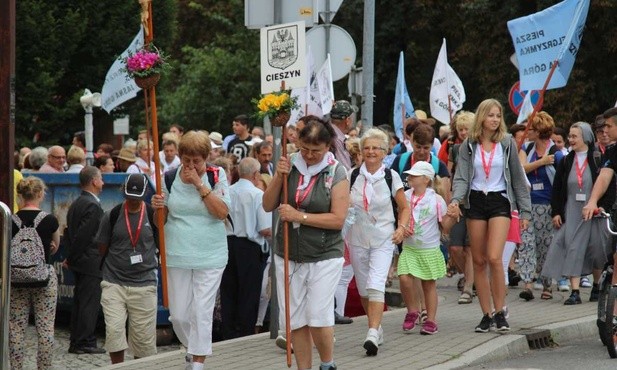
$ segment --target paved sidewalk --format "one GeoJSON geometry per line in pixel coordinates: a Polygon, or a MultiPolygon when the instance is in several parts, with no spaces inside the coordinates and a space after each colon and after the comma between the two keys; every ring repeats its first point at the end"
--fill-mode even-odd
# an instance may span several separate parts
{"type": "MultiPolygon", "coordinates": [[[[440,280],[438,291],[440,300],[437,317],[440,332],[432,336],[421,336],[416,328],[412,334],[404,334],[400,328],[406,311],[402,308],[385,312],[382,325],[385,333],[385,341],[376,357],[367,357],[362,346],[367,330],[365,317],[355,318],[353,324],[336,326],[335,359],[339,369],[367,370],[372,369],[420,369],[432,367],[436,369],[454,368],[487,359],[494,359],[520,353],[529,349],[521,330],[540,327],[550,329],[556,342],[568,336],[588,335],[595,330],[596,303],[588,303],[589,289],[582,290],[583,305],[564,306],[563,302],[570,293],[555,292],[552,300],[544,301],[539,298],[540,292],[533,291],[537,298],[527,303],[517,297],[521,289],[511,289],[507,299],[510,316],[509,320],[512,330],[509,334],[502,335],[494,333],[478,334],[473,331],[482,316],[476,297],[471,305],[457,305],[459,293],[456,288],[456,278],[440,280]]],[[[287,369],[284,351],[276,347],[268,333],[213,344],[213,356],[206,359],[206,369],[241,369],[248,368],[271,369],[287,369]]],[[[105,368],[110,369],[185,369],[184,353],[178,350],[105,368]]],[[[317,368],[320,362],[315,349],[313,359],[313,368],[317,368]]]]}

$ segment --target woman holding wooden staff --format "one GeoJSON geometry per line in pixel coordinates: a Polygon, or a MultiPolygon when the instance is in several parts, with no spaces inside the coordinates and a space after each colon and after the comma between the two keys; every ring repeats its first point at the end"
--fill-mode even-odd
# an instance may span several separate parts
{"type": "MultiPolygon", "coordinates": [[[[312,342],[317,347],[321,361],[321,370],[336,370],[333,356],[334,294],[342,270],[344,245],[341,232],[349,205],[349,185],[344,167],[337,162],[330,150],[335,134],[331,126],[317,117],[307,117],[298,138],[299,153],[292,154],[290,158],[281,157],[274,176],[263,197],[263,206],[266,211],[279,210],[280,222],[289,222],[288,248],[289,252],[290,318],[291,339],[298,369],[307,369],[312,367],[312,342]],[[289,189],[287,200],[281,198],[284,178],[288,179],[289,189]]],[[[278,243],[274,258],[277,280],[277,290],[283,293],[285,277],[284,273],[283,226],[279,225],[277,233],[278,243]]],[[[279,312],[284,312],[284,295],[278,294],[279,312]]],[[[284,320],[280,320],[281,329],[285,326],[284,320]]]]}

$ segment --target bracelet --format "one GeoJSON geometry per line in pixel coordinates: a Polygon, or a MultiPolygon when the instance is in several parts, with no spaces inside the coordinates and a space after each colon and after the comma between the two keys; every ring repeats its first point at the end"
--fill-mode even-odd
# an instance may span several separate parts
{"type": "Polygon", "coordinates": [[[209,196],[212,192],[211,190],[209,191],[207,192],[209,193],[204,194],[200,194],[202,200],[203,200],[209,196]]]}

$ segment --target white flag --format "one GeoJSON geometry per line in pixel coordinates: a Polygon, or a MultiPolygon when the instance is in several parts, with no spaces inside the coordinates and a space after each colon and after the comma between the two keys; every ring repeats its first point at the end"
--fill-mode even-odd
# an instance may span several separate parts
{"type": "Polygon", "coordinates": [[[516,124],[520,124],[524,121],[528,119],[529,115],[533,112],[534,107],[531,101],[531,94],[529,91],[525,96],[521,107],[519,113],[516,124]]]}
{"type": "Polygon", "coordinates": [[[334,95],[331,64],[330,55],[329,53],[326,59],[321,67],[317,73],[317,82],[322,110],[322,114],[325,115],[329,114],[333,106],[334,99],[334,95]]]}
{"type": "Polygon", "coordinates": [[[459,110],[461,110],[466,99],[464,88],[462,82],[448,63],[447,60],[446,41],[444,37],[442,44],[434,71],[430,93],[430,106],[431,116],[445,124],[450,124],[450,116],[454,116],[459,110]]]}
{"type": "MultiPolygon", "coordinates": [[[[290,118],[287,125],[295,125],[300,118],[309,114],[307,112],[310,99],[309,99],[311,92],[311,78],[314,78],[315,73],[314,68],[314,60],[310,45],[307,45],[308,49],[306,55],[306,62],[307,74],[306,72],[307,81],[305,87],[291,89],[291,97],[297,97],[297,108],[291,110],[290,118]]],[[[320,107],[318,112],[321,112],[320,107]]]]}
{"type": "MultiPolygon", "coordinates": [[[[109,112],[119,105],[130,99],[134,98],[141,89],[135,83],[133,79],[128,78],[126,73],[120,70],[125,66],[120,60],[116,59],[108,71],[105,80],[101,93],[102,103],[102,108],[109,112]]],[[[142,48],[144,43],[144,33],[142,27],[127,49],[121,54],[121,58],[125,58],[129,56],[129,51],[134,54],[138,50],[142,48]]]]}
{"type": "Polygon", "coordinates": [[[307,70],[309,78],[308,92],[307,99],[307,115],[314,115],[320,118],[324,115],[322,110],[320,97],[319,94],[319,89],[317,83],[317,71],[315,66],[314,58],[310,49],[306,60],[307,65],[307,70]]]}

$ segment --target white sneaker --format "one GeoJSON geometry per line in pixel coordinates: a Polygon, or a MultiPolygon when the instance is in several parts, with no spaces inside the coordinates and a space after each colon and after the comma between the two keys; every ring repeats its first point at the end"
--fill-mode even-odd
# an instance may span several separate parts
{"type": "Polygon", "coordinates": [[[533,288],[535,290],[543,290],[543,285],[541,281],[536,281],[535,283],[534,281],[533,288]]]}
{"type": "Polygon", "coordinates": [[[592,287],[592,284],[587,276],[583,276],[580,281],[580,285],[581,287],[588,288],[592,287]]]}
{"type": "Polygon", "coordinates": [[[567,279],[563,279],[558,281],[558,290],[562,292],[568,292],[570,289],[567,279]]]}
{"type": "MultiPolygon", "coordinates": [[[[363,347],[366,351],[366,356],[373,356],[377,355],[380,337],[380,333],[377,329],[369,328],[366,338],[364,342],[363,347]]],[[[383,338],[382,339],[383,342],[383,338]]]]}
{"type": "Polygon", "coordinates": [[[379,337],[378,341],[378,345],[382,345],[384,342],[384,334],[382,326],[380,325],[378,329],[379,337]]]}

